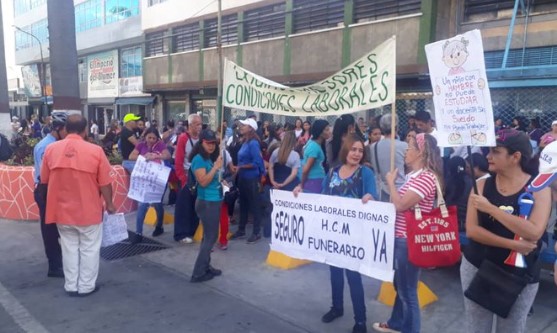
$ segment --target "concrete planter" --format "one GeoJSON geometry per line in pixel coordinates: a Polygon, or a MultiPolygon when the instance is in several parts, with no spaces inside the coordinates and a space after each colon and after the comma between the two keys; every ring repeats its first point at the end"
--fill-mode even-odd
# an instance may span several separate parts
{"type": "MultiPolygon", "coordinates": [[[[34,168],[29,166],[10,166],[0,163],[0,218],[15,220],[38,220],[39,216],[38,209],[33,197],[34,185],[33,174],[34,168]]],[[[120,165],[113,166],[113,199],[118,212],[124,213],[128,213],[135,210],[137,206],[135,202],[127,197],[130,182],[130,178],[127,173],[120,165]]]]}

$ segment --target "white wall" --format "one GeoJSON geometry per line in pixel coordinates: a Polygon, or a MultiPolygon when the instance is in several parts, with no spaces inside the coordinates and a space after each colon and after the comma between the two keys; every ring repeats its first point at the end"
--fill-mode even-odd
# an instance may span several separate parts
{"type": "MultiPolygon", "coordinates": [[[[211,0],[168,0],[165,2],[148,7],[148,0],[142,0],[142,28],[144,31],[169,24],[186,20],[193,17],[214,13],[218,12],[218,5],[217,1],[211,0]],[[212,5],[206,6],[213,1],[212,5]]],[[[260,2],[263,0],[222,0],[222,11],[229,9],[243,6],[254,3],[260,2]]]]}

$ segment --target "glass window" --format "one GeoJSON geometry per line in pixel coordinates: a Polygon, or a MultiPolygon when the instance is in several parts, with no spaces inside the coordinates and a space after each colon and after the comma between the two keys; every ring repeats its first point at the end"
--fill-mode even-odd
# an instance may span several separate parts
{"type": "Polygon", "coordinates": [[[140,46],[121,50],[120,65],[121,77],[123,78],[127,77],[142,76],[142,50],[140,46]]]}
{"type": "Polygon", "coordinates": [[[149,0],[148,3],[148,7],[154,6],[154,5],[165,2],[167,0],[149,0]]]}
{"type": "Polygon", "coordinates": [[[85,31],[97,27],[101,26],[103,23],[102,0],[90,0],[75,6],[75,20],[76,32],[85,31]]]}
{"type": "Polygon", "coordinates": [[[106,24],[119,21],[124,20],[130,17],[139,15],[140,1],[138,0],[106,0],[105,4],[105,8],[106,24]]]}
{"type": "Polygon", "coordinates": [[[167,119],[169,120],[173,120],[177,121],[182,120],[186,120],[188,115],[187,113],[186,115],[186,103],[183,101],[167,101],[167,119]]]}
{"type": "Polygon", "coordinates": [[[192,50],[199,49],[199,33],[200,31],[198,22],[191,24],[185,25],[173,29],[174,52],[182,52],[192,50]]]}
{"type": "Polygon", "coordinates": [[[354,0],[354,20],[356,23],[370,21],[387,17],[393,17],[416,13],[421,13],[421,0],[382,0],[378,1],[360,0],[354,0]]]}
{"type": "Polygon", "coordinates": [[[31,9],[36,8],[40,6],[45,4],[46,2],[46,0],[30,0],[30,5],[31,9]]]}
{"type": "Polygon", "coordinates": [[[246,34],[246,40],[248,41],[257,40],[281,36],[285,35],[285,3],[282,4],[272,5],[251,10],[245,13],[244,23],[246,34]]]}
{"type": "Polygon", "coordinates": [[[25,31],[31,33],[28,34],[18,30],[15,31],[15,42],[16,50],[39,46],[39,41],[29,34],[35,35],[34,36],[39,39],[42,44],[48,43],[48,32],[47,21],[48,20],[44,19],[29,26],[22,27],[21,29],[25,31]]]}
{"type": "Polygon", "coordinates": [[[159,55],[164,54],[164,46],[165,44],[164,31],[159,31],[161,32],[157,32],[146,34],[145,51],[145,57],[150,57],[159,55]]]}
{"type": "Polygon", "coordinates": [[[45,4],[47,0],[13,0],[14,16],[18,16],[33,9],[41,6],[45,4]]]}
{"type": "MultiPolygon", "coordinates": [[[[238,25],[237,14],[222,16],[222,32],[221,39],[223,45],[233,44],[238,41],[238,37],[237,30],[238,25]]],[[[214,18],[205,21],[205,36],[204,47],[213,47],[217,45],[217,36],[218,18],[214,18]]]]}
{"type": "Polygon", "coordinates": [[[294,3],[293,18],[293,31],[297,33],[335,27],[344,22],[344,0],[328,0],[324,1],[320,0],[296,0],[294,3]]]}

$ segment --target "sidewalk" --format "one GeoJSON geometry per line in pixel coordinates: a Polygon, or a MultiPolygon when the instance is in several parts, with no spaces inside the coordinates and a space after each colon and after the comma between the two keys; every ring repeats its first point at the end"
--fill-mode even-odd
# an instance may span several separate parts
{"type": "MultiPolygon", "coordinates": [[[[329,308],[331,303],[328,266],[321,264],[312,264],[288,271],[273,268],[264,263],[270,246],[266,239],[252,245],[245,244],[245,240],[231,241],[228,251],[215,250],[212,256],[212,265],[223,270],[223,275],[203,284],[189,284],[189,280],[198,249],[198,244],[181,245],[172,240],[172,225],[165,225],[165,233],[155,239],[171,247],[169,249],[111,262],[101,261],[99,282],[105,284],[100,292],[89,299],[105,308],[104,312],[96,311],[97,315],[111,314],[111,320],[119,324],[119,329],[130,326],[130,315],[123,315],[125,304],[142,303],[144,308],[137,316],[143,316],[155,325],[150,328],[159,332],[187,331],[192,332],[208,332],[217,331],[216,327],[209,328],[210,323],[219,323],[218,332],[350,332],[354,322],[348,287],[345,288],[345,316],[329,324],[321,323],[320,318],[329,308]],[[126,301],[110,302],[112,294],[121,295],[126,301]],[[181,313],[191,320],[177,320],[176,313],[181,313]],[[163,305],[158,308],[149,305],[158,302],[163,305]],[[198,314],[211,308],[210,313],[198,314]]],[[[45,264],[38,224],[0,221],[0,231],[6,240],[0,247],[3,253],[15,253],[0,260],[0,267],[11,267],[11,271],[0,270],[0,281],[24,300],[39,287],[45,298],[54,297],[68,305],[60,284],[42,277],[45,271],[45,264]]],[[[422,332],[462,332],[464,323],[462,318],[463,306],[458,267],[448,269],[424,270],[421,279],[439,296],[439,301],[422,310],[422,332]]],[[[534,314],[528,321],[528,331],[535,333],[557,333],[557,290],[548,271],[543,271],[534,314]]],[[[375,300],[380,289],[380,282],[364,277],[369,332],[374,321],[385,321],[392,310],[375,300]]],[[[28,310],[41,321],[45,304],[29,304],[28,310]]],[[[130,230],[135,231],[135,213],[126,216],[130,230]]],[[[147,326],[135,325],[137,332],[148,331],[147,326]]],[[[90,331],[116,331],[115,326],[105,329],[99,328],[90,331]]],[[[62,318],[58,311],[50,310],[50,316],[62,318]]],[[[145,225],[144,235],[150,235],[152,227],[145,225]]],[[[53,333],[58,330],[45,324],[53,333]]]]}

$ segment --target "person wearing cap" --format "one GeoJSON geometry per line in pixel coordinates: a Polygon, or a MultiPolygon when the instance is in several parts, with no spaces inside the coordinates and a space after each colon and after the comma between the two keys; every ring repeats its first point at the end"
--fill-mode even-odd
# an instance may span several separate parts
{"type": "Polygon", "coordinates": [[[554,122],[553,120],[551,127],[551,131],[543,135],[540,139],[540,149],[542,149],[547,145],[552,142],[557,140],[557,120],[555,120],[554,122]]]}
{"type": "Polygon", "coordinates": [[[65,127],[68,114],[63,111],[54,111],[52,114],[52,123],[51,132],[44,137],[40,142],[36,144],[33,151],[34,165],[34,177],[35,185],[34,198],[39,210],[39,214],[42,237],[46,256],[48,260],[48,277],[64,277],[61,247],[59,241],[59,233],[56,224],[45,224],[46,200],[46,188],[40,184],[41,167],[46,148],[51,144],[65,138],[67,134],[65,127]]]}
{"type": "Polygon", "coordinates": [[[328,121],[322,119],[318,119],[313,124],[311,130],[311,139],[304,148],[303,153],[303,157],[300,170],[298,176],[300,183],[294,190],[295,194],[301,192],[302,190],[307,193],[321,193],[323,180],[326,176],[326,173],[323,164],[326,158],[323,148],[324,143],[331,137],[331,130],[328,121]]]}
{"type": "MultiPolygon", "coordinates": [[[[519,201],[529,183],[537,184],[529,172],[532,149],[528,135],[524,132],[512,129],[506,129],[497,132],[496,147],[491,147],[488,156],[489,169],[494,175],[477,183],[478,194],[470,193],[466,221],[466,233],[471,242],[465,249],[460,269],[462,288],[466,291],[477,273],[483,261],[487,260],[511,274],[523,276],[528,273],[531,277],[528,284],[522,289],[507,318],[497,317],[497,333],[525,332],[526,318],[535,298],[539,285],[540,265],[537,265],[542,244],[541,237],[545,232],[550,212],[551,194],[548,188],[533,192],[533,206],[527,218],[521,217],[520,207],[525,205],[519,201]],[[517,267],[513,264],[505,264],[513,251],[522,254],[526,263],[526,268],[517,267]],[[515,240],[515,234],[521,238],[515,240]]],[[[465,297],[465,319],[467,326],[467,332],[491,332],[494,314],[471,300],[465,297]]]]}
{"type": "Polygon", "coordinates": [[[219,231],[220,215],[223,197],[222,187],[219,178],[219,173],[223,165],[223,158],[221,155],[215,132],[211,130],[203,130],[189,157],[191,161],[191,170],[196,180],[197,199],[195,203],[195,210],[203,225],[203,238],[195,264],[191,280],[192,283],[207,281],[217,276],[221,275],[221,271],[212,267],[210,264],[212,248],[217,240],[219,231]]]}
{"type": "Polygon", "coordinates": [[[252,235],[248,238],[247,243],[251,244],[257,242],[261,237],[260,233],[262,218],[261,204],[259,198],[260,181],[261,177],[265,175],[265,167],[261,152],[261,147],[260,140],[256,133],[258,126],[255,120],[250,118],[240,121],[240,133],[243,139],[242,145],[238,153],[238,185],[240,196],[240,216],[239,229],[232,235],[231,239],[239,239],[245,237],[246,233],[245,229],[247,224],[248,212],[251,211],[253,218],[253,228],[252,235]]]}
{"type": "Polygon", "coordinates": [[[136,121],[142,118],[132,113],[129,113],[124,116],[123,120],[124,126],[120,133],[120,144],[119,144],[123,160],[122,165],[125,169],[131,173],[135,164],[135,161],[130,161],[129,157],[132,152],[135,148],[139,141],[136,136],[135,131],[137,127],[136,121]]]}

